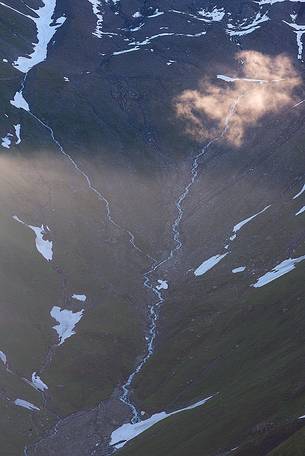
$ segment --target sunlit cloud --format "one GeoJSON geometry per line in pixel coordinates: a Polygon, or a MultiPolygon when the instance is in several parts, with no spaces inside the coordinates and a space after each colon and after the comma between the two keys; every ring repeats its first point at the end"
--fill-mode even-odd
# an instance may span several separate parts
{"type": "Polygon", "coordinates": [[[282,55],[271,57],[255,51],[244,51],[236,53],[236,59],[243,62],[240,76],[221,77],[224,81],[218,79],[217,82],[205,79],[201,81],[197,90],[185,90],[175,101],[176,114],[185,121],[187,132],[200,141],[213,138],[225,131],[223,138],[234,146],[240,146],[244,140],[247,129],[251,126],[255,126],[264,115],[278,112],[284,108],[298,101],[294,91],[302,82],[295,69],[289,57],[282,55]]]}

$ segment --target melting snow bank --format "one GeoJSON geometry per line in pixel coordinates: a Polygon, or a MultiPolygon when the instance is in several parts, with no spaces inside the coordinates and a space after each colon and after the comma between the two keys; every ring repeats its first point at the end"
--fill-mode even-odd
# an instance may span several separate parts
{"type": "Polygon", "coordinates": [[[75,334],[74,328],[79,321],[83,317],[84,309],[78,312],[74,312],[66,309],[62,309],[58,306],[54,306],[51,311],[50,314],[59,324],[53,327],[56,331],[59,337],[59,345],[63,344],[65,340],[75,334]]]}
{"type": "Polygon", "coordinates": [[[251,285],[252,287],[257,288],[261,287],[271,282],[295,269],[297,263],[301,262],[301,261],[305,260],[305,255],[302,256],[297,258],[290,258],[283,261],[272,269],[272,270],[259,278],[256,283],[251,285]]]}
{"type": "Polygon", "coordinates": [[[29,15],[24,15],[35,23],[37,30],[37,43],[34,43],[34,49],[31,55],[25,57],[23,56],[19,57],[13,64],[13,66],[23,73],[28,73],[33,67],[46,59],[48,45],[58,28],[62,26],[66,19],[65,17],[60,17],[54,23],[53,17],[56,6],[56,0],[47,0],[38,10],[28,7],[37,17],[33,17],[29,15]]]}
{"type": "Polygon", "coordinates": [[[14,402],[15,405],[18,406],[25,408],[31,411],[40,411],[40,408],[27,401],[20,399],[16,399],[14,402]]]}
{"type": "Polygon", "coordinates": [[[36,247],[38,251],[47,261],[51,261],[53,258],[53,242],[44,238],[50,231],[49,227],[47,226],[41,225],[41,227],[32,226],[27,224],[21,220],[15,215],[13,219],[33,230],[36,236],[35,243],[36,243],[36,247]]]}
{"type": "Polygon", "coordinates": [[[135,438],[139,435],[159,422],[169,417],[182,412],[194,409],[203,405],[214,396],[210,396],[192,405],[176,411],[170,413],[164,412],[160,412],[153,415],[147,419],[133,424],[129,423],[124,424],[113,432],[112,431],[110,445],[115,447],[117,449],[121,448],[129,441],[135,438]]]}

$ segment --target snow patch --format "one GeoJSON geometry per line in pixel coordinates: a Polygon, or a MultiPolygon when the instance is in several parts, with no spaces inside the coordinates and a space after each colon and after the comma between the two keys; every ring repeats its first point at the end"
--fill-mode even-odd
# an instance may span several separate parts
{"type": "Polygon", "coordinates": [[[21,130],[21,125],[19,124],[15,124],[17,125],[14,125],[15,134],[16,138],[16,145],[20,144],[21,142],[21,134],[20,136],[21,130]]]}
{"type": "Polygon", "coordinates": [[[115,447],[117,449],[122,448],[126,443],[135,438],[139,435],[159,422],[176,414],[186,411],[194,409],[203,405],[214,396],[210,396],[205,399],[198,402],[192,405],[176,411],[170,413],[164,412],[160,412],[153,415],[149,418],[145,420],[135,423],[128,423],[124,424],[113,432],[112,431],[110,445],[115,447]]]}
{"type": "Polygon", "coordinates": [[[115,51],[111,54],[114,55],[118,55],[127,53],[139,50],[140,48],[139,46],[135,46],[134,48],[122,50],[120,51],[115,51]]]}
{"type": "Polygon", "coordinates": [[[259,11],[250,23],[248,18],[243,19],[243,21],[237,24],[228,23],[227,26],[226,33],[230,36],[240,36],[247,35],[251,33],[261,27],[261,24],[270,20],[270,19],[266,13],[262,15],[259,11]]]}
{"type": "Polygon", "coordinates": [[[74,294],[73,293],[72,298],[80,301],[85,302],[87,298],[85,294],[74,294]]]}
{"type": "Polygon", "coordinates": [[[44,383],[36,372],[33,372],[32,377],[32,384],[34,387],[36,389],[43,392],[44,391],[48,389],[48,386],[44,383]]]}
{"type": "Polygon", "coordinates": [[[23,96],[22,90],[21,90],[17,92],[16,92],[13,100],[10,100],[10,104],[14,106],[18,109],[22,109],[28,112],[30,111],[29,105],[23,96]]]}
{"type": "Polygon", "coordinates": [[[203,9],[199,10],[198,13],[201,16],[208,22],[221,22],[225,15],[225,12],[223,8],[219,9],[216,8],[216,7],[211,11],[207,11],[203,9]]]}
{"type": "Polygon", "coordinates": [[[69,338],[76,333],[74,329],[76,325],[81,319],[84,313],[84,309],[78,312],[74,312],[66,309],[62,309],[58,306],[54,306],[50,313],[51,315],[59,324],[53,327],[57,333],[59,338],[59,345],[63,344],[65,340],[69,338]]]}
{"type": "Polygon", "coordinates": [[[164,290],[168,289],[168,282],[164,280],[158,280],[159,285],[156,286],[156,289],[159,290],[166,289],[164,290]]]}
{"type": "Polygon", "coordinates": [[[251,286],[255,288],[259,288],[273,281],[295,269],[297,263],[298,263],[305,260],[305,255],[297,258],[290,258],[283,261],[277,265],[269,272],[268,272],[259,278],[256,283],[251,285],[251,286]]]}
{"type": "Polygon", "coordinates": [[[302,39],[303,35],[305,32],[305,25],[300,25],[293,23],[295,22],[290,23],[284,20],[283,21],[283,22],[293,29],[293,30],[296,35],[297,44],[298,50],[297,58],[300,60],[302,60],[303,54],[303,43],[302,39]]]}
{"type": "Polygon", "coordinates": [[[210,258],[206,260],[194,271],[194,275],[197,276],[201,276],[211,269],[221,261],[229,252],[224,253],[226,254],[220,254],[213,256],[210,258]]]}
{"type": "Polygon", "coordinates": [[[304,184],[300,191],[292,198],[295,199],[302,195],[303,192],[305,192],[305,184],[304,184]]]}
{"type": "Polygon", "coordinates": [[[283,81],[283,79],[271,80],[258,79],[246,78],[232,77],[220,74],[219,75],[218,73],[217,78],[223,80],[227,82],[233,82],[240,81],[256,83],[264,84],[265,83],[272,83],[279,82],[283,81]]]}
{"type": "Polygon", "coordinates": [[[232,269],[232,273],[240,273],[245,271],[246,267],[245,266],[242,266],[232,269]]]}
{"type": "Polygon", "coordinates": [[[5,366],[7,365],[7,358],[6,354],[2,351],[0,351],[0,359],[5,366]]]}
{"type": "Polygon", "coordinates": [[[164,14],[164,12],[158,10],[160,9],[157,8],[154,13],[146,17],[151,18],[156,17],[164,14]]]}
{"type": "Polygon", "coordinates": [[[237,237],[237,233],[241,228],[252,220],[259,215],[263,213],[271,207],[271,205],[269,205],[257,213],[240,222],[233,227],[232,234],[230,237],[230,241],[232,241],[237,237]]]}
{"type": "Polygon", "coordinates": [[[287,1],[294,2],[298,2],[300,3],[305,2],[305,0],[257,0],[256,3],[260,5],[264,5],[268,4],[273,5],[273,4],[282,2],[287,1]]]}
{"type": "Polygon", "coordinates": [[[20,56],[13,64],[13,66],[23,73],[28,73],[32,68],[46,59],[48,46],[57,29],[62,26],[66,19],[65,17],[60,17],[54,23],[53,17],[56,6],[56,0],[45,0],[45,2],[38,10],[31,8],[27,5],[30,10],[38,17],[33,17],[29,15],[24,15],[35,23],[37,31],[37,43],[34,43],[34,51],[28,56],[20,56]]]}
{"type": "Polygon", "coordinates": [[[35,241],[36,247],[38,251],[47,261],[51,261],[53,258],[53,242],[44,238],[46,234],[50,233],[48,226],[41,225],[41,227],[37,227],[35,226],[29,225],[24,222],[15,215],[13,217],[14,221],[15,220],[31,229],[35,234],[36,236],[35,241]]]}
{"type": "Polygon", "coordinates": [[[305,206],[303,206],[295,215],[297,216],[305,212],[305,206]]]}
{"type": "MultiPolygon", "coordinates": [[[[211,269],[221,261],[224,257],[230,253],[228,250],[226,253],[222,254],[217,254],[206,260],[194,271],[194,276],[200,276],[204,274],[211,269]]],[[[230,247],[230,243],[234,241],[237,237],[237,234],[240,229],[256,217],[266,211],[271,206],[269,205],[264,208],[264,209],[242,221],[237,224],[233,227],[232,233],[229,239],[231,241],[224,246],[227,251],[230,247]]]]}
{"type": "Polygon", "coordinates": [[[103,14],[101,2],[98,0],[88,0],[90,4],[91,2],[92,8],[92,10],[97,19],[95,31],[91,33],[93,34],[93,35],[99,38],[102,38],[103,34],[102,30],[103,24],[103,14]]]}
{"type": "Polygon", "coordinates": [[[29,402],[22,399],[16,399],[14,402],[16,406],[22,407],[27,409],[31,411],[40,411],[40,408],[36,406],[29,402]]]}
{"type": "Polygon", "coordinates": [[[1,138],[1,146],[5,148],[9,149],[11,145],[11,134],[7,134],[5,137],[1,138]]]}
{"type": "Polygon", "coordinates": [[[118,55],[135,51],[137,51],[143,46],[150,45],[153,40],[167,36],[182,37],[188,37],[195,38],[203,36],[208,32],[204,31],[203,31],[195,34],[175,33],[173,32],[165,32],[148,37],[147,37],[142,41],[134,41],[130,43],[128,43],[128,46],[133,46],[133,48],[113,52],[112,55],[118,55]]]}

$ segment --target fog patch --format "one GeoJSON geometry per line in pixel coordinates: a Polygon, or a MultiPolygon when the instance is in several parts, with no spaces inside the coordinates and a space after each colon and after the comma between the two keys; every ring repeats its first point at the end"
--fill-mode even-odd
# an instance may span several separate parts
{"type": "Polygon", "coordinates": [[[235,100],[239,100],[224,139],[233,146],[239,146],[243,143],[247,129],[255,125],[265,115],[279,112],[284,108],[298,101],[294,93],[295,89],[301,85],[301,80],[294,68],[290,58],[282,54],[275,57],[268,56],[256,51],[241,51],[236,54],[235,59],[243,63],[241,73],[238,77],[234,75],[226,77],[222,83],[215,82],[205,79],[201,81],[197,90],[185,90],[175,101],[176,115],[186,121],[186,132],[200,141],[210,139],[216,136],[218,131],[224,128],[226,115],[235,100]],[[212,120],[214,127],[209,126],[212,120]]]}

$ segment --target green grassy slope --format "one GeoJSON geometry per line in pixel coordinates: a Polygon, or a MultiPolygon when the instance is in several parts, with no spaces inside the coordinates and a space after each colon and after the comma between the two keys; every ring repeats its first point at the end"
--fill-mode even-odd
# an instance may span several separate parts
{"type": "Polygon", "coordinates": [[[261,289],[244,292],[242,298],[236,302],[215,321],[211,320],[196,327],[197,341],[183,353],[183,348],[188,342],[180,338],[176,338],[176,352],[171,351],[167,362],[163,352],[157,354],[160,370],[149,375],[158,377],[157,388],[153,394],[145,392],[145,384],[149,389],[149,379],[141,378],[141,390],[146,399],[142,401],[141,408],[150,410],[156,402],[159,411],[162,403],[173,403],[173,408],[214,393],[218,393],[209,403],[199,409],[175,416],[160,424],[133,442],[122,451],[122,455],[138,456],[162,454],[181,456],[187,454],[207,456],[239,446],[239,455],[255,456],[264,455],[271,449],[274,441],[268,442],[267,436],[278,433],[285,435],[285,427],[294,422],[304,409],[305,397],[305,367],[303,361],[304,344],[303,323],[305,315],[302,288],[304,270],[302,266],[297,270],[261,289]],[[161,366],[171,367],[173,356],[176,361],[175,372],[165,379],[161,366]],[[181,385],[185,377],[184,389],[181,385]],[[177,363],[178,356],[182,362],[177,363]]]}
{"type": "Polygon", "coordinates": [[[303,456],[305,452],[305,429],[301,429],[289,438],[283,443],[278,446],[266,456],[303,456]]]}

